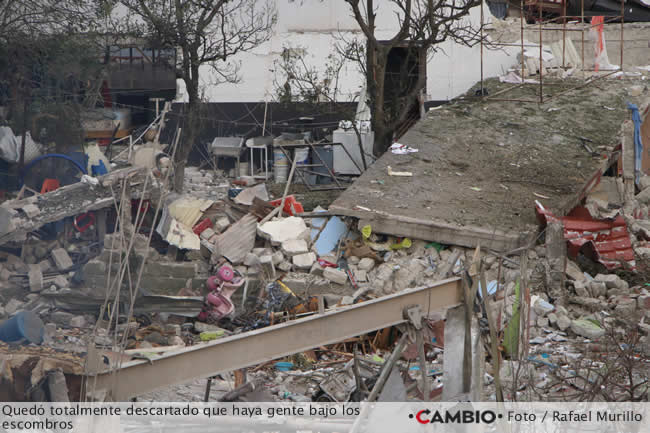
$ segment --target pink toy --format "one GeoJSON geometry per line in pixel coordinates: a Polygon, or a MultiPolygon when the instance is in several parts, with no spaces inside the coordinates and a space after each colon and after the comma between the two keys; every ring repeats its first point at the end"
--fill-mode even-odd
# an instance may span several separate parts
{"type": "Polygon", "coordinates": [[[206,296],[203,309],[198,317],[199,320],[204,321],[209,319],[216,320],[220,319],[230,314],[234,311],[235,307],[230,298],[245,282],[244,278],[236,274],[230,266],[224,265],[217,271],[217,275],[209,277],[205,284],[211,292],[206,296]]]}

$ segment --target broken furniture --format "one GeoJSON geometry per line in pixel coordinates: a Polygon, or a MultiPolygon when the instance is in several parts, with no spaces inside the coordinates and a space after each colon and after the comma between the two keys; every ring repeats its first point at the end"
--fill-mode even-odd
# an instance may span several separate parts
{"type": "Polygon", "coordinates": [[[265,181],[268,180],[268,146],[273,144],[273,137],[269,136],[267,137],[253,137],[246,140],[246,146],[250,151],[250,156],[249,165],[250,175],[256,178],[263,178],[265,181]],[[260,166],[263,164],[264,176],[255,176],[254,165],[255,158],[254,157],[255,150],[260,150],[260,166]]]}
{"type": "Polygon", "coordinates": [[[274,147],[278,148],[287,158],[289,167],[293,166],[293,160],[291,154],[291,150],[296,150],[308,147],[311,151],[312,159],[317,158],[321,163],[307,163],[299,162],[296,164],[295,171],[309,191],[340,189],[343,190],[348,187],[341,184],[341,178],[336,176],[330,164],[327,164],[320,152],[316,149],[328,146],[337,147],[342,147],[344,151],[359,171],[363,171],[342,143],[323,142],[319,143],[314,143],[306,141],[303,143],[274,143],[274,147]],[[311,186],[306,174],[330,177],[337,186],[311,186]],[[327,172],[317,172],[313,170],[315,168],[324,168],[327,172]]]}
{"type": "Polygon", "coordinates": [[[210,152],[215,160],[215,166],[217,165],[219,158],[232,158],[236,159],[235,172],[235,177],[240,177],[239,168],[241,155],[244,150],[243,148],[244,140],[242,137],[216,137],[210,145],[210,152]]]}

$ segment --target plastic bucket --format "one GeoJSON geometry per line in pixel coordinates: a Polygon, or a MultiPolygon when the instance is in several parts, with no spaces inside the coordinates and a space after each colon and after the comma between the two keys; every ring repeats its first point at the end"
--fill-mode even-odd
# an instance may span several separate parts
{"type": "Polygon", "coordinates": [[[288,172],[289,170],[288,161],[285,154],[279,148],[274,151],[274,179],[276,183],[287,183],[288,172]]]}
{"type": "Polygon", "coordinates": [[[0,325],[0,340],[6,342],[16,342],[25,339],[34,344],[40,344],[43,342],[44,334],[44,325],[41,319],[34,313],[27,311],[22,311],[0,325]]]}

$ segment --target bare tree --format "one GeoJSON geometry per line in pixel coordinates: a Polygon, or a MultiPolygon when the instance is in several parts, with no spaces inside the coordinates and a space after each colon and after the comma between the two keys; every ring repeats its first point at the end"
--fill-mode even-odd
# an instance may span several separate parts
{"type": "Polygon", "coordinates": [[[182,144],[176,153],[175,190],[182,191],[185,164],[199,132],[200,126],[201,84],[199,74],[202,66],[207,65],[212,67],[218,82],[239,82],[239,65],[231,60],[236,54],[249,51],[269,40],[276,18],[275,8],[270,0],[120,0],[141,23],[139,31],[158,43],[178,48],[181,56],[177,66],[177,75],[184,81],[188,95],[188,104],[184,123],[182,144]]]}
{"type": "Polygon", "coordinates": [[[359,0],[344,0],[351,8],[354,17],[366,39],[365,59],[359,56],[359,50],[345,50],[349,54],[357,53],[357,59],[364,62],[363,68],[366,76],[368,97],[372,115],[372,123],[375,134],[374,154],[379,156],[390,146],[395,129],[405,122],[414,108],[426,83],[426,57],[439,49],[440,44],[448,40],[469,46],[480,42],[480,32],[473,28],[466,18],[474,6],[480,5],[480,0],[396,0],[384,1],[366,0],[365,4],[359,0]],[[381,14],[394,14],[399,24],[396,32],[389,39],[384,39],[379,33],[377,26],[377,15],[381,14]],[[400,56],[396,61],[388,62],[395,48],[399,48],[400,56]]]}
{"type": "Polygon", "coordinates": [[[281,102],[293,102],[300,101],[316,103],[321,102],[339,102],[340,93],[341,73],[347,60],[335,51],[329,54],[322,68],[310,63],[306,58],[308,49],[301,46],[284,46],[281,56],[274,63],[274,82],[275,92],[281,102]]]}
{"type": "Polygon", "coordinates": [[[98,22],[95,18],[100,17],[104,1],[78,0],[0,0],[0,41],[14,40],[24,37],[34,37],[40,35],[85,32],[92,31],[98,22]]]}

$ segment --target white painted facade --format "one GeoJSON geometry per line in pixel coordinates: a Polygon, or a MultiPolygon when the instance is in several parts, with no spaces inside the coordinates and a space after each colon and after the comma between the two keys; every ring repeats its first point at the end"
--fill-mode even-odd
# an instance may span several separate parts
{"type": "MultiPolygon", "coordinates": [[[[320,68],[325,66],[329,54],[333,52],[337,34],[344,32],[347,39],[352,37],[363,38],[349,7],[343,0],[276,0],[278,19],[271,39],[253,52],[241,54],[231,59],[240,64],[240,83],[214,85],[213,74],[210,66],[204,66],[201,71],[204,97],[211,102],[242,102],[273,101],[276,97],[274,79],[278,81],[279,75],[274,70],[274,65],[285,47],[306,49],[308,63],[320,68]]],[[[439,51],[430,55],[427,64],[427,77],[426,100],[448,100],[465,92],[480,79],[480,46],[470,48],[448,41],[440,45],[439,51]]],[[[516,63],[516,50],[484,51],[484,76],[489,77],[503,74],[507,69],[516,63]]],[[[355,64],[349,63],[342,72],[339,101],[348,101],[357,99],[364,81],[355,64]]],[[[399,22],[389,5],[387,0],[377,11],[377,39],[388,39],[396,33],[399,22]]],[[[480,7],[475,7],[468,18],[477,26],[480,22],[480,7]]],[[[178,101],[186,101],[183,82],[178,80],[178,101]]],[[[484,9],[487,21],[490,14],[486,5],[484,9]]]]}

